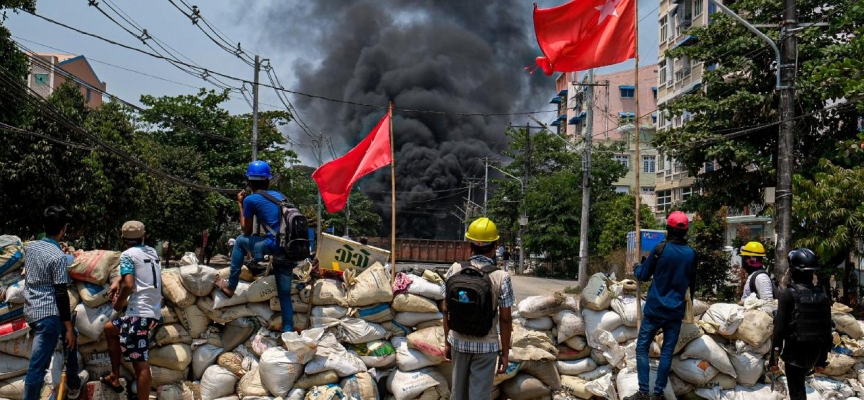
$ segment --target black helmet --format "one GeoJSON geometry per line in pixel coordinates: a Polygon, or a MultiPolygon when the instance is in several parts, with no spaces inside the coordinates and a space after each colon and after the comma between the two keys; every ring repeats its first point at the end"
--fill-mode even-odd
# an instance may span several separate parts
{"type": "Polygon", "coordinates": [[[807,248],[799,248],[789,252],[788,259],[790,267],[791,268],[802,271],[814,271],[818,269],[818,261],[817,257],[813,251],[807,248]]]}

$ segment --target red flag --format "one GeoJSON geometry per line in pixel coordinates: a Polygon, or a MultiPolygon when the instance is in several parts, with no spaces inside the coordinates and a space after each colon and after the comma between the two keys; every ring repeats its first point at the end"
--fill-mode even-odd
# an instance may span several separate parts
{"type": "Polygon", "coordinates": [[[572,72],[610,65],[636,57],[635,34],[635,0],[574,0],[559,6],[541,10],[534,3],[534,20],[536,36],[540,47],[545,56],[537,58],[536,63],[548,76],[555,72],[572,72]]]}
{"type": "Polygon", "coordinates": [[[312,178],[316,181],[324,203],[328,212],[333,213],[342,210],[345,206],[354,183],[364,176],[392,162],[392,158],[389,127],[390,117],[389,112],[379,122],[369,135],[361,141],[358,145],[343,156],[323,165],[312,174],[312,178]]]}

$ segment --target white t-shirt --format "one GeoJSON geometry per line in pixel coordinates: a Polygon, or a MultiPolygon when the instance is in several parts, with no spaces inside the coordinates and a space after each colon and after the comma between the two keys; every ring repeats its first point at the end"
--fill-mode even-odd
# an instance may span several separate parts
{"type": "Polygon", "coordinates": [[[161,317],[161,306],[163,297],[161,291],[162,286],[161,269],[158,257],[154,249],[146,246],[137,246],[128,249],[121,254],[121,275],[133,274],[135,278],[135,286],[128,302],[127,316],[133,316],[158,319],[161,317]]]}

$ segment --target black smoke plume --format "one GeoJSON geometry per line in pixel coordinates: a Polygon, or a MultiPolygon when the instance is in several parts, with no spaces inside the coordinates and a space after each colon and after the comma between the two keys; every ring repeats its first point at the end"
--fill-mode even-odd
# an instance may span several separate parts
{"type": "MultiPolygon", "coordinates": [[[[523,1],[437,0],[386,1],[376,0],[316,0],[309,2],[274,2],[266,11],[265,24],[269,40],[279,43],[284,51],[297,54],[300,61],[292,66],[296,90],[359,103],[385,105],[392,100],[397,109],[437,110],[452,113],[504,113],[548,108],[538,95],[550,92],[552,85],[551,79],[526,73],[523,67],[532,64],[538,52],[531,22],[531,3],[523,1]]],[[[507,144],[503,133],[509,123],[524,123],[526,116],[467,116],[398,111],[394,115],[397,186],[397,234],[401,237],[456,239],[461,236],[461,222],[450,213],[463,204],[468,192],[450,190],[465,187],[464,179],[483,176],[483,167],[478,158],[496,156],[507,144]]],[[[342,104],[297,96],[295,105],[301,115],[312,128],[333,137],[338,152],[342,153],[359,141],[384,114],[387,110],[342,104]]],[[[390,169],[385,168],[360,182],[359,187],[374,200],[386,222],[390,216],[390,169]]],[[[482,188],[475,191],[475,201],[482,203],[482,188]]],[[[380,234],[389,234],[391,224],[385,223],[380,234]]]]}

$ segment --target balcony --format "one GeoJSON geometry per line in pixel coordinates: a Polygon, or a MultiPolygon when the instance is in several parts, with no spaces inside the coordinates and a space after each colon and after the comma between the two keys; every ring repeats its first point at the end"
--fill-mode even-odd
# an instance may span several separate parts
{"type": "Polygon", "coordinates": [[[557,96],[554,96],[550,102],[550,104],[558,104],[562,103],[563,99],[561,97],[557,96]]]}

